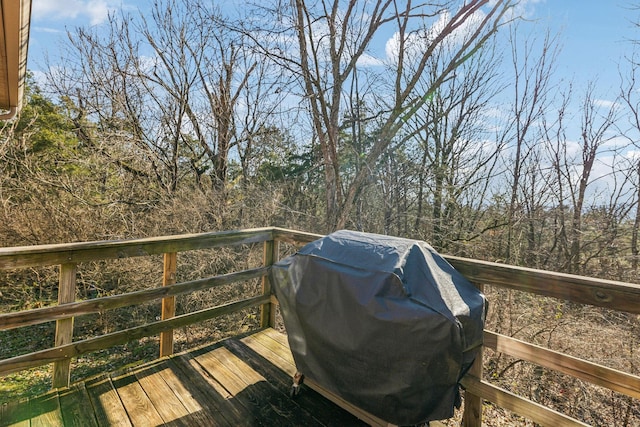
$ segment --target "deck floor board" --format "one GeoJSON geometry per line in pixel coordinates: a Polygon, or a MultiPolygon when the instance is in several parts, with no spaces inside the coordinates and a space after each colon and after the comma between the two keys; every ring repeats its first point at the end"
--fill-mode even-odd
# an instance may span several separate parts
{"type": "Polygon", "coordinates": [[[92,406],[94,415],[99,426],[130,427],[132,426],[124,406],[109,376],[93,379],[84,384],[92,406]]]}
{"type": "Polygon", "coordinates": [[[164,424],[175,424],[177,427],[182,426],[187,427],[191,425],[190,416],[190,412],[186,409],[181,400],[173,391],[165,381],[160,372],[164,369],[164,362],[157,365],[154,364],[145,369],[139,370],[135,370],[134,374],[143,391],[164,422],[164,424]]]}
{"type": "Polygon", "coordinates": [[[0,426],[5,427],[5,426],[16,427],[30,427],[29,404],[28,400],[21,400],[7,403],[3,405],[2,417],[0,420],[0,426]]]}
{"type": "Polygon", "coordinates": [[[177,369],[175,375],[182,379],[182,384],[191,394],[205,413],[215,422],[210,425],[225,427],[250,425],[249,421],[242,417],[242,412],[237,403],[233,401],[230,397],[220,393],[221,390],[226,392],[219,383],[207,375],[203,368],[191,359],[184,357],[180,357],[169,360],[177,369]]]}
{"type": "Polygon", "coordinates": [[[134,426],[151,426],[164,425],[164,421],[138,381],[134,372],[121,375],[112,380],[114,386],[124,406],[128,416],[134,426]]]}
{"type": "Polygon", "coordinates": [[[76,384],[69,388],[52,391],[36,398],[0,405],[0,427],[17,426],[98,426],[103,427],[160,426],[245,427],[262,426],[352,426],[362,427],[368,425],[307,386],[294,400],[289,397],[292,377],[296,370],[286,337],[275,330],[268,329],[234,338],[125,370],[110,373],[76,384]]]}
{"type": "Polygon", "coordinates": [[[63,420],[62,413],[60,409],[59,397],[57,392],[50,392],[44,395],[39,396],[29,401],[29,410],[32,415],[30,425],[33,427],[54,427],[63,426],[63,420]]]}
{"type": "Polygon", "coordinates": [[[69,389],[59,392],[60,408],[63,418],[63,424],[68,427],[96,427],[98,426],[87,390],[83,383],[73,385],[69,389]]]}

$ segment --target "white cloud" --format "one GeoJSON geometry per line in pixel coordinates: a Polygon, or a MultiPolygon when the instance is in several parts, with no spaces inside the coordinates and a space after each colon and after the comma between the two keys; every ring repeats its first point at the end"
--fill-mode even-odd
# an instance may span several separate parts
{"type": "MultiPolygon", "coordinates": [[[[546,2],[546,0],[520,0],[512,6],[511,10],[505,15],[505,20],[508,21],[512,20],[517,17],[527,19],[532,19],[535,15],[535,6],[546,2]]],[[[493,0],[489,2],[489,6],[494,6],[498,0],[493,0]]]]}
{"type": "MultiPolygon", "coordinates": [[[[407,58],[418,58],[423,53],[438,35],[443,32],[454,16],[446,9],[431,26],[419,31],[410,33],[405,41],[405,50],[407,58]]],[[[451,33],[447,35],[443,42],[444,45],[452,48],[461,45],[482,23],[486,16],[484,12],[480,10],[470,16],[451,33]]],[[[386,41],[385,50],[387,61],[393,63],[397,62],[400,45],[400,36],[397,31],[386,41]]]]}
{"type": "Polygon", "coordinates": [[[33,27],[33,30],[39,32],[45,33],[58,34],[63,33],[63,31],[59,29],[55,28],[45,27],[33,27]]]}
{"type": "Polygon", "coordinates": [[[109,12],[120,7],[120,4],[110,0],[66,0],[63,2],[59,0],[33,0],[32,10],[33,21],[37,22],[41,20],[62,20],[77,19],[88,20],[89,25],[94,25],[99,24],[105,21],[109,12]]]}
{"type": "Polygon", "coordinates": [[[636,150],[630,150],[625,153],[625,157],[630,160],[634,162],[636,162],[640,160],[640,151],[636,150]]]}
{"type": "Polygon", "coordinates": [[[593,101],[595,106],[603,108],[611,109],[617,107],[617,104],[613,101],[606,100],[602,99],[596,99],[593,101]]]}
{"type": "Polygon", "coordinates": [[[612,131],[605,135],[604,136],[604,141],[602,145],[603,149],[611,151],[618,151],[625,150],[629,147],[630,143],[629,144],[629,139],[624,136],[616,134],[612,131]]]}
{"type": "Polygon", "coordinates": [[[387,60],[394,62],[394,59],[398,57],[399,47],[399,33],[395,32],[387,41],[385,45],[385,52],[387,60]]]}
{"type": "Polygon", "coordinates": [[[31,73],[36,83],[40,88],[44,88],[45,87],[47,83],[47,79],[46,75],[43,71],[37,70],[30,70],[31,73]]]}
{"type": "Polygon", "coordinates": [[[362,67],[373,66],[380,66],[384,64],[385,63],[381,60],[373,56],[366,53],[364,53],[358,60],[357,64],[362,67]]]}
{"type": "Polygon", "coordinates": [[[572,140],[568,140],[564,142],[564,143],[566,147],[565,148],[566,157],[568,161],[572,161],[570,160],[575,159],[582,153],[582,148],[581,144],[577,141],[572,140]]]}

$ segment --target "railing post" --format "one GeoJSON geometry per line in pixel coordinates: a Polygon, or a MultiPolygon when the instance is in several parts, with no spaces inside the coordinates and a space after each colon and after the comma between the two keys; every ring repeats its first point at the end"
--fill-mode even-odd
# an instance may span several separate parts
{"type": "MultiPolygon", "coordinates": [[[[279,241],[276,240],[264,241],[263,264],[268,267],[278,260],[279,256],[279,241]]],[[[275,309],[273,303],[270,302],[261,306],[260,324],[263,328],[275,326],[275,309]]],[[[262,291],[263,295],[272,295],[272,289],[270,280],[268,275],[263,277],[262,282],[262,291]]]]}
{"type": "MultiPolygon", "coordinates": [[[[176,283],[177,257],[177,253],[174,252],[170,253],[164,253],[163,260],[164,264],[163,271],[163,286],[168,286],[176,283]]],[[[160,357],[167,356],[173,354],[173,330],[169,330],[160,333],[160,357]]],[[[175,296],[170,296],[162,299],[161,318],[163,320],[173,318],[175,315],[175,296]]]]}
{"type": "MultiPolygon", "coordinates": [[[[65,304],[75,301],[77,265],[75,263],[61,264],[60,267],[58,297],[58,304],[65,304]]],[[[52,376],[52,388],[68,387],[70,384],[70,359],[66,359],[60,361],[54,362],[52,376]]],[[[73,338],[73,331],[74,317],[56,320],[55,345],[57,347],[71,343],[73,338]]]]}
{"type": "MultiPolygon", "coordinates": [[[[482,397],[473,394],[465,390],[464,401],[463,427],[482,427],[482,415],[483,401],[482,397]]],[[[475,360],[468,372],[467,375],[473,376],[481,380],[483,376],[483,347],[481,347],[475,360]]],[[[482,284],[475,284],[482,292],[484,287],[482,284]]]]}

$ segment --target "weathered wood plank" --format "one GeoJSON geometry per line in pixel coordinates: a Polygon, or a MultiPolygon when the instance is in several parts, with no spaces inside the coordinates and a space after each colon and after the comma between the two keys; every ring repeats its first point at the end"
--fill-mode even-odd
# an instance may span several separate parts
{"type": "Polygon", "coordinates": [[[511,356],[543,366],[621,393],[640,400],[640,377],[600,365],[529,343],[485,330],[484,337],[484,345],[489,348],[507,354],[511,356]]]}
{"type": "Polygon", "coordinates": [[[309,414],[291,401],[286,392],[279,391],[269,383],[259,374],[227,349],[222,347],[206,354],[207,358],[196,358],[200,364],[238,400],[245,408],[249,417],[255,422],[270,425],[277,425],[284,420],[294,420],[297,424],[307,426],[320,426],[319,422],[309,414]]]}
{"type": "Polygon", "coordinates": [[[502,407],[525,417],[542,426],[557,427],[575,427],[579,426],[584,427],[588,425],[544,406],[523,398],[503,389],[491,384],[481,381],[473,376],[467,375],[462,380],[462,385],[474,395],[478,395],[502,407]]]}
{"type": "Polygon", "coordinates": [[[169,329],[173,329],[213,318],[263,304],[269,300],[269,296],[261,296],[263,295],[222,305],[175,317],[169,320],[159,321],[113,333],[72,343],[55,348],[31,353],[0,361],[0,376],[9,373],[81,355],[90,352],[114,346],[145,337],[152,336],[169,329]]]}
{"type": "Polygon", "coordinates": [[[244,415],[244,409],[240,403],[234,400],[227,390],[208,374],[206,370],[193,359],[192,354],[185,354],[169,360],[182,372],[181,377],[185,386],[195,397],[200,402],[206,402],[206,408],[217,422],[213,425],[228,426],[251,426],[252,424],[244,415]]]}
{"type": "Polygon", "coordinates": [[[290,352],[288,338],[286,334],[279,332],[272,328],[268,328],[255,336],[266,336],[274,340],[282,345],[286,349],[289,354],[290,352]]]}
{"type": "Polygon", "coordinates": [[[212,356],[211,352],[207,352],[194,358],[194,359],[206,373],[218,383],[228,395],[227,400],[233,403],[235,408],[241,413],[240,417],[244,420],[245,424],[251,425],[256,424],[256,409],[249,403],[238,397],[239,393],[244,389],[243,383],[220,365],[218,360],[212,356]]]}
{"type": "Polygon", "coordinates": [[[306,411],[294,402],[289,396],[289,387],[278,388],[250,366],[246,361],[242,359],[225,347],[214,353],[215,358],[219,360],[221,365],[237,376],[240,380],[246,384],[246,388],[242,392],[250,396],[251,400],[257,399],[262,400],[267,409],[268,413],[272,415],[268,418],[275,421],[282,419],[293,420],[300,425],[310,426],[315,425],[321,425],[315,416],[306,411]],[[278,409],[273,413],[270,408],[278,409]]]}
{"type": "Polygon", "coordinates": [[[0,427],[30,427],[30,422],[29,403],[27,399],[21,399],[23,400],[12,401],[2,405],[2,415],[0,418],[0,427]]]}
{"type": "MultiPolygon", "coordinates": [[[[176,284],[177,257],[177,253],[174,252],[170,253],[165,253],[163,257],[163,275],[162,286],[166,288],[167,287],[176,284]]],[[[171,355],[173,352],[173,330],[160,332],[160,357],[171,355]]],[[[166,320],[174,317],[176,308],[175,303],[175,296],[169,296],[162,299],[161,312],[161,319],[166,320]]]]}
{"type": "Polygon", "coordinates": [[[161,361],[142,368],[135,369],[131,374],[135,377],[153,406],[165,423],[170,424],[177,427],[182,426],[187,427],[197,424],[197,419],[190,419],[190,413],[184,406],[179,398],[174,394],[172,389],[167,384],[160,373],[164,369],[163,362],[161,361]]]}
{"type": "Polygon", "coordinates": [[[65,427],[96,427],[98,426],[89,395],[85,387],[84,383],[78,383],[73,385],[69,389],[60,390],[59,395],[60,407],[65,427]]]}
{"type": "MultiPolygon", "coordinates": [[[[333,404],[311,389],[304,389],[296,397],[294,402],[318,419],[323,425],[334,426],[342,426],[365,427],[367,424],[359,420],[349,413],[341,408],[333,404]]],[[[244,343],[238,340],[232,339],[224,341],[224,345],[232,352],[250,366],[270,383],[286,393],[292,387],[292,374],[287,373],[270,362],[269,360],[250,348],[244,343]]]]}
{"type": "Polygon", "coordinates": [[[134,375],[127,374],[123,374],[111,380],[113,385],[120,398],[129,418],[134,426],[159,426],[164,424],[163,419],[139,383],[134,375]]]}
{"type": "Polygon", "coordinates": [[[286,373],[292,378],[296,371],[296,369],[294,361],[290,351],[288,353],[282,350],[282,346],[277,342],[262,334],[256,334],[242,339],[241,341],[277,367],[286,373]]]}
{"type": "Polygon", "coordinates": [[[640,314],[640,285],[547,271],[450,256],[444,256],[447,260],[468,279],[474,282],[523,291],[570,301],[583,304],[587,304],[636,314],[640,314]]]}
{"type": "Polygon", "coordinates": [[[31,418],[30,423],[31,427],[64,427],[57,391],[53,391],[41,396],[29,400],[29,410],[31,418]]]}
{"type": "Polygon", "coordinates": [[[230,398],[233,398],[245,388],[246,384],[243,382],[230,372],[221,366],[219,360],[215,358],[214,353],[220,350],[220,347],[202,354],[193,358],[198,364],[204,368],[206,372],[220,384],[228,394],[230,398]]]}
{"type": "Polygon", "coordinates": [[[264,242],[273,238],[272,227],[230,231],[155,237],[147,238],[116,241],[100,241],[16,247],[0,248],[0,270],[38,266],[55,265],[67,263],[77,263],[89,261],[153,255],[171,252],[177,252],[264,242]]]}
{"type": "MultiPolygon", "coordinates": [[[[471,389],[466,389],[464,392],[464,404],[463,423],[463,427],[481,427],[482,423],[483,396],[476,394],[475,395],[471,389]]],[[[482,358],[477,358],[468,373],[470,375],[481,377],[482,369],[477,367],[482,365],[482,358]]]]}
{"type": "Polygon", "coordinates": [[[175,296],[225,285],[230,283],[250,280],[262,277],[268,273],[269,267],[261,267],[253,269],[206,278],[177,284],[165,287],[160,287],[119,295],[100,298],[57,306],[46,307],[12,313],[6,313],[0,314],[0,330],[10,329],[37,324],[69,317],[101,312],[108,309],[113,309],[132,305],[141,304],[171,296],[175,296]]]}
{"type": "MultiPolygon", "coordinates": [[[[463,427],[482,427],[483,409],[483,398],[479,395],[474,395],[470,390],[466,390],[464,393],[463,427]]],[[[483,348],[481,347],[472,366],[469,370],[468,374],[478,378],[483,378],[483,348]]],[[[479,283],[478,287],[481,292],[483,291],[483,285],[479,283]]]]}
{"type": "MultiPolygon", "coordinates": [[[[270,267],[273,263],[277,261],[279,249],[279,243],[272,241],[264,241],[263,258],[263,263],[265,267],[270,267]]],[[[269,303],[261,306],[260,315],[260,325],[264,328],[273,326],[275,323],[275,309],[270,301],[269,303]]],[[[268,275],[262,277],[262,295],[272,295],[272,287],[270,279],[268,275]]]]}
{"type": "Polygon", "coordinates": [[[99,426],[128,427],[132,426],[131,422],[117,392],[114,387],[110,377],[106,376],[101,378],[96,378],[86,382],[86,388],[97,422],[99,426]]]}
{"type": "Polygon", "coordinates": [[[206,409],[209,405],[209,402],[203,399],[201,403],[198,400],[196,394],[189,390],[190,383],[188,378],[183,379],[178,376],[182,372],[173,364],[171,360],[164,361],[165,368],[159,371],[159,373],[167,385],[183,405],[189,414],[187,420],[189,425],[195,425],[208,427],[220,425],[218,418],[224,418],[217,412],[216,417],[212,416],[211,412],[206,409]]]}
{"type": "Polygon", "coordinates": [[[276,227],[272,228],[273,234],[273,239],[276,240],[287,243],[297,246],[306,244],[323,237],[323,235],[281,228],[276,227]]]}
{"type": "MultiPolygon", "coordinates": [[[[75,301],[77,268],[77,264],[62,264],[60,268],[59,278],[58,305],[64,305],[75,301]]],[[[67,318],[56,320],[55,342],[55,347],[65,346],[73,341],[73,333],[74,317],[67,318]]],[[[58,361],[53,364],[52,379],[52,388],[67,387],[70,382],[70,359],[67,359],[58,361]]]]}

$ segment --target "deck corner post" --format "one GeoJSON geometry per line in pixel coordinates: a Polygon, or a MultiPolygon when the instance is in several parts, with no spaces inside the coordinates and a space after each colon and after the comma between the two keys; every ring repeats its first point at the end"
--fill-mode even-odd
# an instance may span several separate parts
{"type": "MultiPolygon", "coordinates": [[[[269,266],[278,261],[279,255],[279,240],[270,240],[264,242],[263,262],[264,266],[269,266]]],[[[260,317],[260,324],[261,328],[273,327],[275,324],[275,308],[273,303],[269,302],[261,306],[260,317]]],[[[272,296],[273,293],[270,279],[268,274],[262,277],[262,295],[272,296]]]]}
{"type": "MultiPolygon", "coordinates": [[[[177,252],[163,253],[163,275],[162,286],[169,286],[176,283],[177,259],[177,252]]],[[[169,330],[160,333],[160,357],[168,356],[173,354],[174,343],[173,342],[173,330],[169,330]]],[[[162,299],[161,314],[161,321],[175,317],[175,296],[169,296],[162,299]]]]}
{"type": "MultiPolygon", "coordinates": [[[[464,408],[462,424],[463,427],[481,427],[482,424],[483,397],[473,394],[466,390],[464,396],[464,408]]],[[[474,362],[467,374],[482,380],[483,374],[483,347],[480,347],[478,354],[476,357],[474,362]]],[[[482,292],[485,287],[481,284],[475,284],[478,289],[482,292]]]]}
{"type": "MultiPolygon", "coordinates": [[[[60,265],[58,299],[58,304],[63,304],[75,302],[77,267],[77,263],[66,263],[60,265]]],[[[57,361],[53,363],[52,382],[52,389],[70,386],[70,365],[71,359],[66,359],[57,361]]],[[[55,346],[57,347],[71,343],[73,339],[73,331],[74,317],[60,319],[56,321],[55,339],[55,346]]]]}

